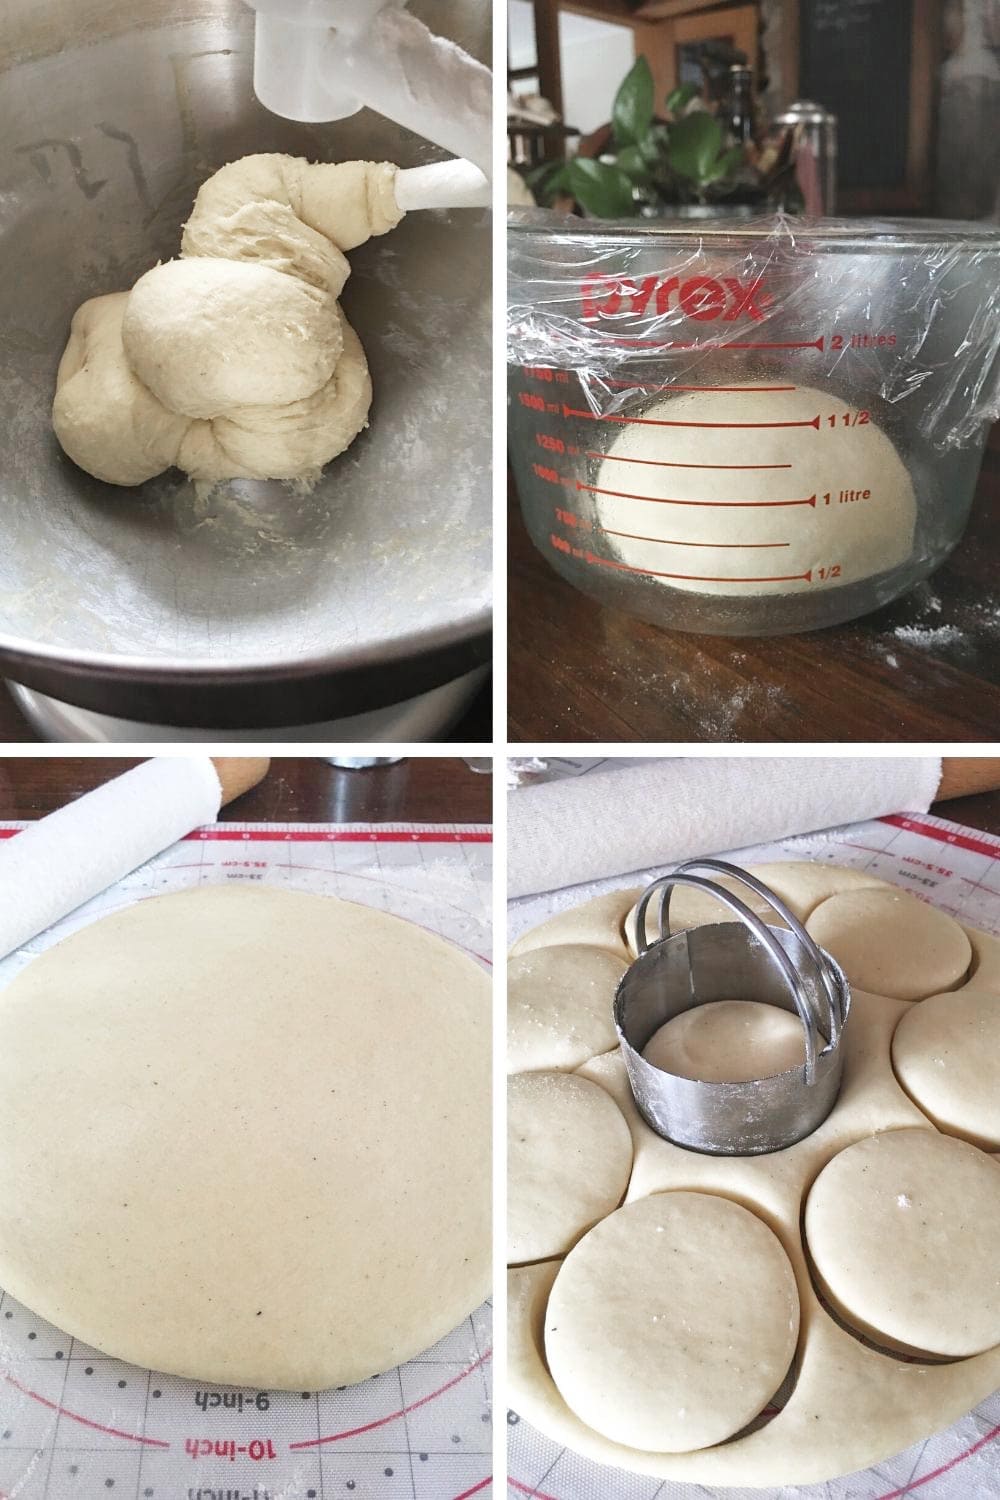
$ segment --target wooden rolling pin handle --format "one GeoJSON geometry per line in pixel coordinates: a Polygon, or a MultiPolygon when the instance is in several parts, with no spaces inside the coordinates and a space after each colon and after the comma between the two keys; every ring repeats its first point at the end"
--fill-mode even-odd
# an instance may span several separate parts
{"type": "Polygon", "coordinates": [[[212,757],[212,762],[219,777],[222,790],[221,802],[223,807],[264,780],[270,766],[270,757],[212,757]]]}
{"type": "Polygon", "coordinates": [[[942,757],[942,771],[936,800],[947,800],[1000,789],[1000,757],[958,757],[942,757]]]}

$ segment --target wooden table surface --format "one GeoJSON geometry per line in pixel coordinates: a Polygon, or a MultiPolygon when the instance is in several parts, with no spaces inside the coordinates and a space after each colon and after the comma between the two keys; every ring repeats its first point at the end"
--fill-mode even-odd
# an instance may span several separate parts
{"type": "Polygon", "coordinates": [[[654,742],[942,741],[985,742],[1000,738],[1000,425],[991,433],[968,532],[956,552],[933,577],[896,603],[851,624],[798,636],[730,639],[664,631],[597,604],[559,578],[529,541],[515,503],[509,529],[508,737],[513,741],[654,742]]]}
{"type": "MultiPolygon", "coordinates": [[[[491,823],[492,776],[473,772],[463,760],[415,756],[392,766],[352,771],[332,767],[322,758],[276,757],[264,782],[221,810],[221,820],[301,822],[398,822],[491,823]]],[[[33,819],[52,811],[139,763],[131,759],[96,757],[80,758],[44,755],[0,759],[0,818],[8,820],[33,819]]]]}

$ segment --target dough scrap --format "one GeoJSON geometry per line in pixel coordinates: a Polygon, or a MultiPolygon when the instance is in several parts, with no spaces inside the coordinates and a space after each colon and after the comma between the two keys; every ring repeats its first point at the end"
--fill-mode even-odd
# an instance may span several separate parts
{"type": "Polygon", "coordinates": [[[615,559],[625,566],[651,575],[651,584],[702,594],[759,597],[848,584],[885,572],[906,562],[913,549],[917,504],[907,468],[890,439],[874,422],[829,425],[829,415],[840,417],[847,408],[829,393],[807,386],[763,395],[750,384],[733,389],[673,395],[626,414],[641,420],[623,424],[595,475],[595,518],[615,559]],[[733,466],[761,466],[734,472],[733,466]]]}
{"type": "Polygon", "coordinates": [[[552,1376],[567,1405],[591,1428],[618,1443],[651,1452],[687,1452],[725,1441],[757,1416],[784,1380],[795,1352],[800,1310],[794,1273],[779,1240],[765,1224],[740,1205],[708,1193],[668,1192],[625,1205],[592,1229],[567,1256],[554,1281],[545,1319],[545,1350],[552,1376]]]}
{"type": "Polygon", "coordinates": [[[945,1133],[963,1138],[986,1151],[1000,1151],[1000,1001],[996,994],[973,987],[935,996],[910,1009],[895,1028],[892,1045],[892,1060],[896,1077],[914,1103],[945,1133]]]}
{"type": "Polygon", "coordinates": [[[942,911],[900,889],[846,891],[820,903],[807,921],[806,930],[843,968],[850,983],[864,990],[911,1002],[958,987],[969,971],[972,958],[971,942],[959,924],[942,911]]]}
{"type": "Polygon", "coordinates": [[[229,163],[202,185],[182,237],[181,258],[153,267],[127,292],[88,300],[77,310],[57,376],[52,425],[65,452],[83,469],[110,484],[138,485],[176,464],[194,479],[212,483],[231,478],[315,480],[324,464],[343,451],[366,425],[372,390],[364,354],[337,301],[351,269],[344,252],[395,226],[402,216],[394,197],[395,166],[383,162],[313,163],[280,154],[261,154],[229,163]]]}
{"type": "Polygon", "coordinates": [[[611,1096],[597,1084],[572,1074],[538,1072],[513,1075],[508,1082],[508,1146],[507,1151],[508,1263],[522,1263],[564,1254],[588,1228],[619,1206],[627,1186],[632,1163],[632,1139],[627,1123],[611,1096]]]}
{"type": "Polygon", "coordinates": [[[641,1054],[650,1064],[678,1077],[709,1082],[743,1082],[769,1078],[805,1062],[804,1028],[798,1016],[776,1006],[753,1001],[716,1001],[692,1007],[663,1024],[650,1038],[641,1054]]]}
{"type": "Polygon", "coordinates": [[[489,1291],[491,1251],[490,984],[482,969],[439,937],[382,912],[321,896],[231,884],[147,899],[82,929],[33,961],[0,995],[0,1283],[39,1315],[111,1356],[201,1381],[307,1391],[361,1381],[427,1349],[473,1310],[489,1291]]]}
{"type": "Polygon", "coordinates": [[[512,1073],[543,1070],[572,1071],[592,1057],[619,1045],[612,1014],[615,989],[627,966],[624,961],[601,949],[569,944],[553,948],[543,948],[510,959],[508,966],[507,1025],[507,1072],[512,1073]]]}
{"type": "Polygon", "coordinates": [[[808,1195],[805,1210],[805,1235],[818,1278],[829,1299],[846,1320],[888,1347],[951,1358],[981,1353],[1000,1344],[1000,1280],[997,1269],[997,1245],[1000,1240],[1000,1167],[991,1157],[964,1142],[940,1135],[930,1127],[886,1131],[858,1142],[838,1154],[821,1170],[808,1195]]]}

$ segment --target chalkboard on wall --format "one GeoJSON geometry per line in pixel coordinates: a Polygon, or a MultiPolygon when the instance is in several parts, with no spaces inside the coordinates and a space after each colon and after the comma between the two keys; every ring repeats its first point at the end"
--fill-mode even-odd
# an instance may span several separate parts
{"type": "Polygon", "coordinates": [[[930,183],[930,146],[934,85],[939,56],[940,0],[797,0],[789,0],[799,38],[796,53],[797,77],[788,79],[795,97],[814,100],[836,115],[838,123],[838,203],[845,212],[922,211],[926,206],[930,183]]]}

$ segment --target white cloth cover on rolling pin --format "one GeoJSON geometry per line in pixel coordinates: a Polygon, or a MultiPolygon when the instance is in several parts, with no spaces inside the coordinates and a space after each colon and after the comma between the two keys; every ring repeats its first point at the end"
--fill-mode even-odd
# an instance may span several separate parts
{"type": "Polygon", "coordinates": [[[151,759],[32,824],[0,847],[0,956],[5,956],[199,826],[216,820],[222,793],[219,777],[208,756],[151,759]]]}
{"type": "Polygon", "coordinates": [[[941,760],[933,757],[907,758],[692,758],[672,757],[653,762],[607,763],[583,775],[522,787],[508,796],[508,895],[512,898],[823,829],[903,811],[927,811],[940,785],[941,760]]]}

